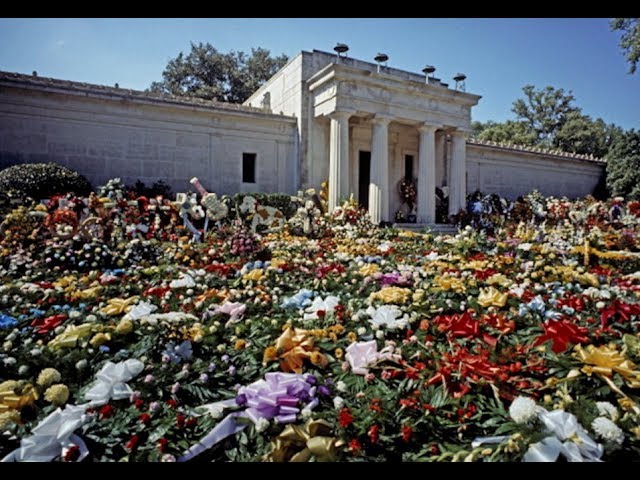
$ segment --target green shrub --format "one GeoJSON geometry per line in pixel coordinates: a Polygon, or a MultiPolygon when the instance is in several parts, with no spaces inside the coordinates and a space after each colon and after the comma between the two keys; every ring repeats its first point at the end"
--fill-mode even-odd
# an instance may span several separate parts
{"type": "Polygon", "coordinates": [[[91,192],[92,186],[85,177],[70,169],[54,163],[22,164],[12,166],[0,171],[0,191],[14,190],[37,200],[48,198],[53,195],[72,192],[77,195],[86,196],[91,192]]]}

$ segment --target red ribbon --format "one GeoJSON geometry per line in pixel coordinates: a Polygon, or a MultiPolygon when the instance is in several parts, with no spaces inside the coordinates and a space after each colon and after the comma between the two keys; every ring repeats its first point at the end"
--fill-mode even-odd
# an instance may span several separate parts
{"type": "Polygon", "coordinates": [[[631,304],[622,302],[617,299],[601,311],[601,324],[603,328],[607,325],[608,321],[618,315],[620,316],[619,320],[628,321],[633,316],[640,315],[640,304],[631,304]]]}
{"type": "Polygon", "coordinates": [[[534,347],[552,340],[552,350],[556,353],[564,352],[568,348],[568,344],[584,343],[589,341],[587,327],[581,327],[564,320],[557,321],[549,319],[545,322],[543,326],[545,332],[534,341],[534,347]]]}
{"type": "Polygon", "coordinates": [[[58,314],[53,316],[47,317],[43,319],[34,319],[30,325],[35,328],[36,333],[41,334],[45,334],[56,328],[57,326],[61,325],[63,321],[67,318],[65,314],[58,314]]]}

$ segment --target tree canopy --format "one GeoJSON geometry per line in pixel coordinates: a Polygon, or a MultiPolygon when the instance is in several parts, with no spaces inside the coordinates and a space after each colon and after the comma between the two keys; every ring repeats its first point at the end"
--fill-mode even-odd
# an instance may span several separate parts
{"type": "Polygon", "coordinates": [[[549,86],[539,90],[529,84],[523,88],[524,97],[514,101],[512,111],[518,118],[501,122],[472,122],[473,135],[478,139],[529,146],[538,146],[557,149],[573,153],[590,155],[607,160],[607,188],[611,194],[624,196],[628,199],[640,199],[640,132],[633,130],[625,131],[620,127],[613,124],[608,124],[600,118],[594,119],[583,113],[581,108],[576,105],[573,93],[549,86]]]}
{"type": "Polygon", "coordinates": [[[637,65],[640,60],[640,18],[612,18],[610,21],[610,26],[612,31],[618,31],[622,32],[619,45],[623,51],[630,66],[629,73],[634,74],[637,68],[637,65]]]}
{"type": "Polygon", "coordinates": [[[242,103],[268,79],[289,61],[287,55],[272,56],[269,50],[262,48],[252,48],[250,55],[240,51],[231,51],[227,53],[220,52],[209,43],[191,43],[191,51],[186,55],[181,51],[177,57],[170,60],[163,72],[163,80],[159,82],[153,82],[148,90],[155,92],[167,93],[175,95],[199,97],[205,99],[236,103],[242,103]]]}

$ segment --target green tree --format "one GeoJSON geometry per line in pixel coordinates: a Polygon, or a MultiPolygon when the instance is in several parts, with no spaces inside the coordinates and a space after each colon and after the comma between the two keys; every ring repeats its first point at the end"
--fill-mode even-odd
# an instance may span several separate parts
{"type": "Polygon", "coordinates": [[[556,134],[553,143],[555,147],[561,150],[581,154],[590,154],[602,159],[608,152],[612,144],[615,134],[623,132],[620,128],[612,124],[608,125],[600,118],[593,120],[590,116],[582,114],[580,111],[575,111],[568,114],[566,120],[560,129],[556,134]]]}
{"type": "Polygon", "coordinates": [[[640,131],[632,129],[625,132],[615,132],[611,148],[607,155],[606,177],[607,187],[612,196],[622,196],[629,200],[640,200],[640,131]]]}
{"type": "Polygon", "coordinates": [[[162,74],[163,80],[159,82],[153,82],[150,87],[150,91],[182,96],[192,96],[206,99],[237,103],[243,102],[268,79],[289,61],[286,55],[272,57],[269,50],[262,48],[252,49],[250,56],[243,52],[231,51],[227,53],[220,52],[209,43],[191,44],[191,50],[187,56],[181,51],[176,58],[170,60],[162,74]]]}
{"type": "Polygon", "coordinates": [[[507,142],[525,146],[532,146],[536,144],[537,138],[535,133],[526,122],[518,121],[508,120],[503,123],[494,122],[490,121],[483,125],[485,127],[475,137],[481,140],[499,142],[507,143],[507,142]]]}
{"type": "Polygon", "coordinates": [[[612,18],[610,21],[610,26],[612,31],[621,31],[622,33],[619,45],[622,49],[630,66],[629,73],[633,74],[636,71],[637,65],[640,60],[640,18],[612,18]]]}
{"type": "Polygon", "coordinates": [[[534,85],[526,85],[523,89],[525,99],[517,99],[513,104],[512,110],[521,122],[525,122],[536,135],[536,145],[551,147],[557,134],[566,122],[570,113],[581,111],[573,103],[575,99],[571,92],[565,93],[564,89],[559,89],[549,86],[537,91],[534,85]]]}

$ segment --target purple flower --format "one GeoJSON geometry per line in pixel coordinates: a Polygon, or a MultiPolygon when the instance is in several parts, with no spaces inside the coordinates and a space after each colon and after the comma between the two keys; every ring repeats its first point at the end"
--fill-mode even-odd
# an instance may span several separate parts
{"type": "Polygon", "coordinates": [[[237,370],[235,366],[231,365],[228,369],[228,374],[232,376],[235,375],[237,370]]]}
{"type": "Polygon", "coordinates": [[[202,373],[199,378],[202,383],[204,383],[208,382],[209,378],[207,374],[206,373],[202,373]]]}
{"type": "Polygon", "coordinates": [[[246,394],[241,394],[237,396],[235,400],[237,404],[241,406],[246,404],[247,402],[247,398],[246,394]]]}
{"type": "Polygon", "coordinates": [[[180,388],[180,384],[181,383],[177,382],[173,384],[171,388],[171,392],[172,394],[176,394],[179,390],[180,388]]]}
{"type": "Polygon", "coordinates": [[[324,385],[320,385],[317,389],[318,394],[325,396],[329,396],[330,395],[330,391],[328,387],[324,385]]]}
{"type": "Polygon", "coordinates": [[[216,364],[214,363],[210,363],[208,366],[208,371],[211,372],[215,371],[216,369],[216,364]]]}

